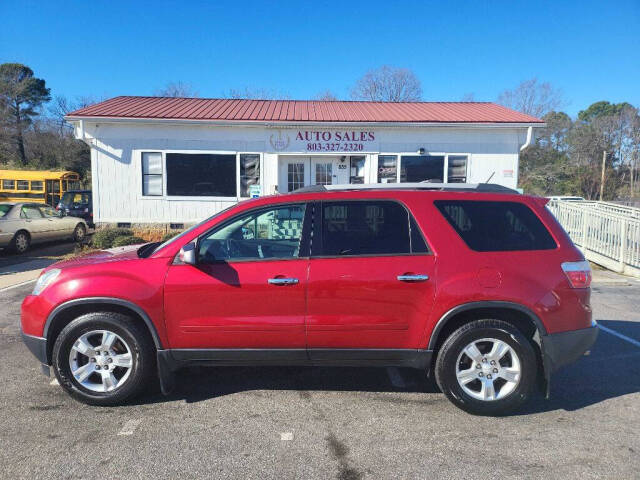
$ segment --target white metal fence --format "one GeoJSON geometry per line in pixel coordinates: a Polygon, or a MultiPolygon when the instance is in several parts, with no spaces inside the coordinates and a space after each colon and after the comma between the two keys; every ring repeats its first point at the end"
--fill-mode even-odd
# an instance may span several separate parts
{"type": "Polygon", "coordinates": [[[580,247],[587,259],[615,271],[640,277],[640,209],[605,202],[551,200],[548,206],[576,245],[580,247]]]}

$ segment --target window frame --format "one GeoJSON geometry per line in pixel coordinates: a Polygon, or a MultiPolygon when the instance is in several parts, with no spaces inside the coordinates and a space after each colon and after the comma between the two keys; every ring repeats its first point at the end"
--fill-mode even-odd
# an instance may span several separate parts
{"type": "Polygon", "coordinates": [[[138,186],[139,184],[138,196],[138,200],[205,201],[237,202],[251,198],[241,196],[240,193],[241,180],[240,175],[240,155],[251,154],[259,155],[259,181],[262,188],[262,195],[266,195],[264,188],[264,156],[263,152],[247,150],[209,150],[187,149],[169,149],[163,150],[150,148],[148,149],[136,149],[132,150],[132,156],[135,158],[138,165],[138,186]],[[179,196],[167,194],[167,178],[166,155],[174,153],[181,154],[224,155],[235,155],[236,169],[236,176],[235,180],[236,190],[236,196],[179,196]],[[162,155],[163,179],[162,183],[163,191],[163,195],[143,195],[142,159],[142,153],[159,153],[162,155]]]}
{"type": "Polygon", "coordinates": [[[345,198],[341,199],[323,200],[314,202],[314,209],[312,241],[310,247],[310,258],[315,259],[350,258],[365,258],[407,256],[433,256],[434,252],[411,210],[402,202],[398,200],[389,198],[381,198],[353,199],[345,198]],[[350,255],[326,255],[316,254],[316,252],[323,252],[324,239],[323,236],[323,205],[329,203],[348,203],[364,202],[384,202],[393,203],[401,206],[407,214],[410,253],[404,253],[360,254],[350,255]],[[413,252],[411,237],[412,230],[411,225],[412,218],[417,228],[420,236],[421,236],[427,249],[427,252],[413,252]]]}
{"type": "Polygon", "coordinates": [[[376,155],[376,170],[375,183],[380,183],[378,170],[379,164],[379,156],[396,156],[396,184],[401,185],[402,156],[444,156],[443,182],[448,184],[448,174],[449,156],[467,156],[467,161],[465,174],[466,182],[462,183],[469,183],[469,170],[472,157],[472,153],[459,152],[426,151],[422,155],[413,151],[409,152],[381,152],[376,155]]]}
{"type": "Polygon", "coordinates": [[[140,184],[141,188],[141,195],[144,197],[152,197],[156,198],[164,196],[166,191],[166,172],[165,157],[163,153],[159,151],[151,150],[145,150],[140,153],[140,166],[141,180],[140,184]],[[161,165],[162,169],[161,173],[149,174],[144,174],[144,154],[161,154],[161,165]],[[154,194],[144,193],[144,178],[151,176],[161,176],[162,192],[159,194],[154,194]]]}
{"type": "Polygon", "coordinates": [[[196,252],[196,265],[213,265],[258,262],[285,261],[308,260],[310,257],[311,233],[312,220],[314,212],[314,201],[293,201],[295,202],[275,203],[243,210],[219,223],[215,225],[194,239],[196,252]],[[260,214],[274,209],[292,207],[294,206],[305,206],[305,211],[300,242],[299,255],[296,257],[286,258],[260,258],[225,260],[219,260],[212,262],[198,262],[201,242],[208,236],[218,230],[225,227],[234,222],[240,217],[251,214],[260,214]]]}

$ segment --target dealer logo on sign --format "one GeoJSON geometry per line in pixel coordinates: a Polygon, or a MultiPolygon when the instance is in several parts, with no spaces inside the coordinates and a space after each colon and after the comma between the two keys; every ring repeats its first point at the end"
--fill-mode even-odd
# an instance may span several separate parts
{"type": "Polygon", "coordinates": [[[287,149],[290,143],[290,138],[286,133],[283,137],[282,131],[278,131],[277,136],[273,133],[270,137],[270,144],[274,150],[279,151],[287,149]]]}

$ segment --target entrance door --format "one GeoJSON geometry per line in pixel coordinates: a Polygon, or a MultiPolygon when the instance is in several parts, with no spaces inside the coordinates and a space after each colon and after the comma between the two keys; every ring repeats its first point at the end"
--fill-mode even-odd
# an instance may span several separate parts
{"type": "Polygon", "coordinates": [[[312,158],[311,163],[312,168],[311,175],[311,183],[314,185],[330,185],[336,183],[334,180],[337,176],[337,172],[335,171],[336,163],[334,159],[325,157],[321,157],[317,158],[312,158]]]}

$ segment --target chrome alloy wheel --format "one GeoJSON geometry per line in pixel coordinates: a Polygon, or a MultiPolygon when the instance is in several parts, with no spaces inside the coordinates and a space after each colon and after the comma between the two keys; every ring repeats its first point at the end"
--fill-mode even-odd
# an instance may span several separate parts
{"type": "Polygon", "coordinates": [[[26,251],[28,248],[29,244],[29,240],[26,234],[22,233],[20,233],[16,236],[15,240],[16,250],[21,253],[26,251]]]}
{"type": "Polygon", "coordinates": [[[476,399],[484,401],[495,401],[506,397],[518,386],[522,374],[520,360],[513,348],[503,341],[493,338],[482,338],[469,343],[462,351],[458,357],[456,365],[456,375],[458,383],[465,393],[476,399]]]}
{"type": "Polygon", "coordinates": [[[77,382],[85,388],[95,392],[110,392],[123,385],[129,377],[132,369],[132,356],[131,349],[121,337],[109,330],[95,330],[84,334],[75,341],[70,351],[69,358],[69,364],[71,373],[77,382]]]}

